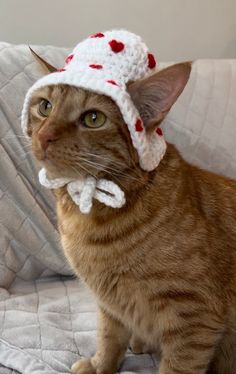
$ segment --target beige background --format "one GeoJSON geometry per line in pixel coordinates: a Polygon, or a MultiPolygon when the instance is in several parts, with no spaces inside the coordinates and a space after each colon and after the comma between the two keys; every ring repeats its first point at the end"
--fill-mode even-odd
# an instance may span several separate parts
{"type": "Polygon", "coordinates": [[[157,56],[159,60],[164,61],[203,58],[236,58],[236,0],[97,0],[0,0],[0,40],[14,43],[45,44],[72,47],[80,40],[93,32],[122,27],[138,33],[143,36],[150,48],[157,56]]]}

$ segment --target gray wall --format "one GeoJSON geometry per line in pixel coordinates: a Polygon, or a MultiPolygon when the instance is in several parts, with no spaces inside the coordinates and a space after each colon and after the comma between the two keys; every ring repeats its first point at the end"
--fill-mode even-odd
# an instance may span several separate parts
{"type": "Polygon", "coordinates": [[[167,61],[202,58],[236,58],[236,0],[97,0],[0,0],[0,40],[13,43],[46,44],[71,47],[83,38],[94,32],[114,28],[126,28],[141,35],[160,61],[167,61]]]}

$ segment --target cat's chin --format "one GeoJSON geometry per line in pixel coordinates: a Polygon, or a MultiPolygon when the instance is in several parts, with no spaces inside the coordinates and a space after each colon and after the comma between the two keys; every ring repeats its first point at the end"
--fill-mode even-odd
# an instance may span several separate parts
{"type": "Polygon", "coordinates": [[[87,177],[89,175],[93,175],[97,174],[95,169],[91,174],[89,171],[90,170],[84,171],[82,166],[79,171],[76,165],[64,165],[61,161],[56,159],[46,152],[41,151],[37,149],[38,150],[33,152],[35,157],[39,162],[41,166],[45,168],[50,179],[61,178],[65,178],[78,179],[87,177]]]}
{"type": "Polygon", "coordinates": [[[50,160],[45,160],[42,162],[43,161],[40,162],[43,168],[44,167],[46,169],[48,177],[51,179],[62,178],[67,178],[76,179],[85,177],[86,176],[82,174],[84,173],[78,173],[80,172],[75,173],[75,171],[71,170],[67,167],[63,168],[61,165],[59,166],[54,162],[50,160]]]}

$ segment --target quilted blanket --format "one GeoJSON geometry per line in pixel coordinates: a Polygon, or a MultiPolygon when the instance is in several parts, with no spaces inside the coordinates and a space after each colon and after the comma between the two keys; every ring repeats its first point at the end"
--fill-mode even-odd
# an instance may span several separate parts
{"type": "MultiPolygon", "coordinates": [[[[32,158],[29,145],[21,133],[20,124],[20,116],[23,99],[27,89],[40,75],[27,47],[0,43],[0,228],[0,374],[16,373],[29,374],[69,374],[72,363],[80,357],[89,356],[96,351],[96,307],[93,297],[83,283],[75,278],[64,257],[60,244],[57,230],[53,194],[39,185],[37,174],[39,166],[32,158]]],[[[202,167],[236,178],[236,60],[200,60],[195,62],[189,83],[163,124],[163,130],[168,141],[176,144],[186,159],[202,167]]],[[[150,374],[156,372],[158,361],[155,355],[134,355],[128,350],[119,373],[141,373],[150,374]]],[[[53,47],[35,47],[36,52],[60,68],[69,50],[53,47]]]]}

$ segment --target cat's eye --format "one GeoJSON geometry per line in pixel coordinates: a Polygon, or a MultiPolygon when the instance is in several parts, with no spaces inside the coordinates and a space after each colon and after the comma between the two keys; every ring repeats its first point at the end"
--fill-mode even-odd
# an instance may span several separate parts
{"type": "Polygon", "coordinates": [[[85,113],[81,116],[81,120],[83,124],[87,127],[92,128],[98,128],[102,126],[103,126],[106,121],[106,117],[103,113],[99,111],[93,110],[94,111],[89,111],[85,113]]]}
{"type": "Polygon", "coordinates": [[[44,117],[48,117],[50,114],[52,110],[52,105],[48,100],[44,99],[40,102],[38,109],[39,114],[44,117]]]}

